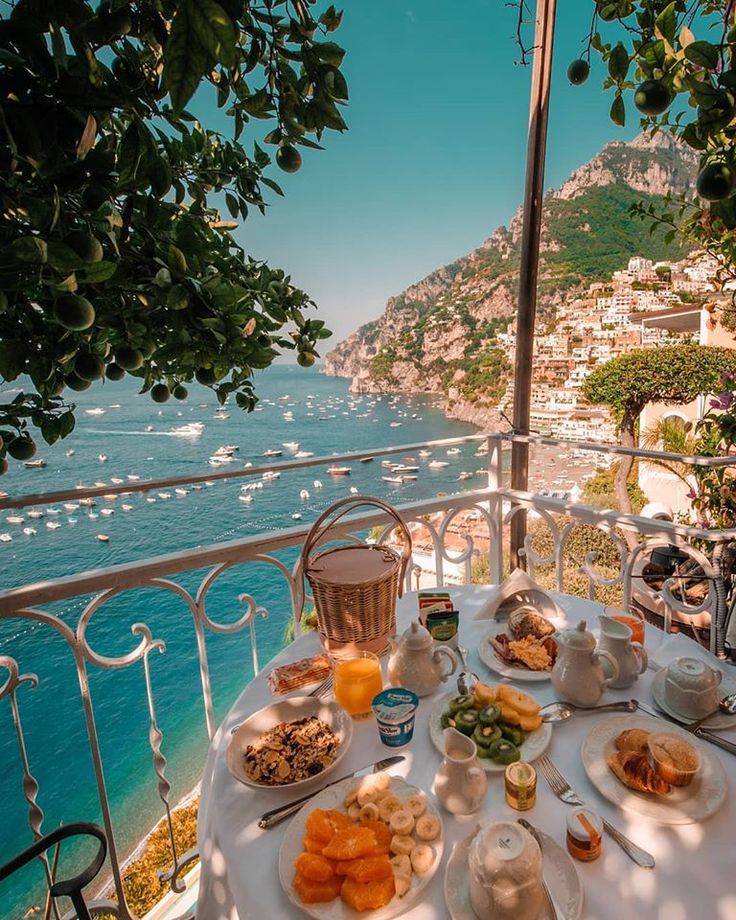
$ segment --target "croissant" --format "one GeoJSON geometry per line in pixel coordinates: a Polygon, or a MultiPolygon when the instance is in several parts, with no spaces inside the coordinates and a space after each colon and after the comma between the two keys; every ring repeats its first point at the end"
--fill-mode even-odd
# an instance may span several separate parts
{"type": "Polygon", "coordinates": [[[609,767],[617,778],[627,787],[637,791],[651,793],[658,795],[667,795],[670,791],[670,787],[649,764],[646,754],[633,751],[619,751],[609,756],[607,762],[609,767]]]}
{"type": "Polygon", "coordinates": [[[618,751],[627,752],[644,752],[647,748],[647,741],[650,733],[642,729],[629,729],[620,733],[615,740],[615,745],[618,751]]]}

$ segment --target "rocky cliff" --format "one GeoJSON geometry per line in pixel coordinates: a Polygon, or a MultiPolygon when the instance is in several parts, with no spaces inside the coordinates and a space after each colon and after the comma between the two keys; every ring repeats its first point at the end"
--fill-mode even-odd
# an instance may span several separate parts
{"type": "MultiPolygon", "coordinates": [[[[388,301],[381,317],[361,327],[326,356],[324,371],[329,375],[351,377],[354,391],[440,392],[446,396],[449,414],[484,426],[497,422],[496,408],[507,387],[511,369],[496,341],[497,333],[513,327],[517,291],[522,213],[520,209],[507,227],[499,227],[478,248],[454,262],[440,268],[388,301]]],[[[651,138],[642,135],[630,143],[612,142],[588,163],[575,170],[561,187],[546,194],[539,282],[539,322],[544,324],[553,320],[556,305],[594,281],[609,279],[613,271],[624,267],[631,256],[640,254],[656,260],[684,256],[675,244],[666,245],[660,233],[649,234],[649,224],[629,215],[629,206],[640,201],[659,203],[666,192],[690,193],[697,171],[697,156],[664,134],[651,138]]]]}

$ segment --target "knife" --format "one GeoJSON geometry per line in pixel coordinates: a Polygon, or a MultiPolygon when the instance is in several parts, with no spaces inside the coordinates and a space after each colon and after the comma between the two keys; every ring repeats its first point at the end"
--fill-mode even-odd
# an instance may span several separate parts
{"type": "MultiPolygon", "coordinates": [[[[542,888],[549,911],[550,920],[559,920],[559,915],[557,911],[549,889],[542,874],[542,888]]],[[[536,827],[526,820],[521,818],[516,821],[529,832],[534,838],[539,846],[543,853],[543,841],[536,827]]]]}
{"type": "Polygon", "coordinates": [[[661,711],[655,712],[650,710],[638,703],[637,708],[642,711],[652,716],[669,722],[684,730],[688,731],[696,737],[706,741],[732,754],[736,755],[736,744],[725,739],[704,728],[697,722],[689,726],[680,722],[661,711]]]}
{"type": "Polygon", "coordinates": [[[404,755],[393,755],[393,756],[380,760],[372,764],[345,775],[306,795],[287,804],[271,810],[263,814],[258,822],[258,826],[263,829],[269,829],[299,809],[302,804],[315,796],[325,789],[346,779],[356,778],[383,771],[393,765],[400,763],[406,759],[404,755]]]}

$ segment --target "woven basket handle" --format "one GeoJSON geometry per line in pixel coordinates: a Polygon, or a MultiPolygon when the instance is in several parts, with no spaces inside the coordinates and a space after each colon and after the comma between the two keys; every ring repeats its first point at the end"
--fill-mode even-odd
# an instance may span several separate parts
{"type": "Polygon", "coordinates": [[[322,541],[329,530],[333,526],[350,511],[361,506],[371,506],[378,507],[394,519],[404,538],[404,545],[401,556],[401,570],[398,593],[400,598],[403,593],[404,580],[412,549],[411,535],[404,521],[398,513],[392,506],[378,498],[370,496],[353,496],[337,501],[322,513],[312,526],[305,540],[300,558],[300,567],[302,571],[306,572],[311,551],[322,541]]]}

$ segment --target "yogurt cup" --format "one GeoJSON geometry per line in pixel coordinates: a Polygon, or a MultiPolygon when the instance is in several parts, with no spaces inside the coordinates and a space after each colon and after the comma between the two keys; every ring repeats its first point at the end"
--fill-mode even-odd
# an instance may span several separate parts
{"type": "Polygon", "coordinates": [[[413,735],[415,720],[415,715],[419,700],[416,694],[406,689],[393,687],[382,691],[372,699],[372,708],[378,727],[380,738],[384,745],[391,747],[400,747],[411,741],[413,735]]]}

